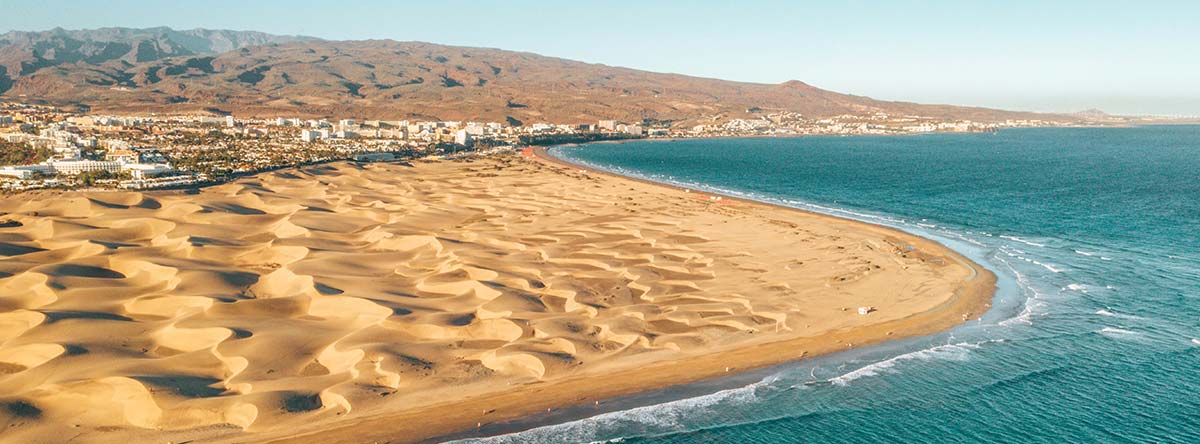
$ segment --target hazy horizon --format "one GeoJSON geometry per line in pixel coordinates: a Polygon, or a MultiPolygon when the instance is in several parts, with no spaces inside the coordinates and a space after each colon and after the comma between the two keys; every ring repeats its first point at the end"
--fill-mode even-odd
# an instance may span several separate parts
{"type": "Polygon", "coordinates": [[[336,5],[298,1],[233,2],[224,0],[165,5],[141,0],[120,0],[102,5],[72,1],[53,1],[9,6],[17,13],[0,16],[0,30],[41,31],[55,28],[150,27],[229,29],[312,36],[332,40],[390,39],[427,41],[440,44],[491,47],[644,70],[761,83],[778,83],[795,79],[829,90],[887,100],[988,107],[1023,111],[1072,112],[1095,108],[1114,114],[1200,116],[1200,61],[1188,57],[1190,43],[1200,39],[1200,5],[1170,1],[1134,7],[1114,2],[1061,2],[1052,6],[1023,1],[999,5],[965,5],[942,1],[864,2],[836,5],[760,2],[752,4],[662,2],[650,5],[611,1],[604,7],[520,1],[491,6],[456,1],[439,4],[336,5]]]}

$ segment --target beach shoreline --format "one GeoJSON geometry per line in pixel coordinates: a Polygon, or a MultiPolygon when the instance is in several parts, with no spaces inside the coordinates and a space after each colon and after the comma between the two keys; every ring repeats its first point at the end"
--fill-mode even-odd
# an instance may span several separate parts
{"type": "MultiPolygon", "coordinates": [[[[310,439],[319,439],[325,442],[350,443],[355,440],[342,440],[337,436],[361,428],[375,428],[425,417],[443,418],[446,423],[464,423],[453,419],[455,413],[475,409],[505,410],[508,414],[489,418],[486,424],[501,423],[496,433],[481,433],[479,428],[436,427],[444,432],[413,441],[435,443],[450,439],[492,436],[513,431],[502,426],[504,422],[517,422],[547,410],[594,403],[669,387],[729,376],[731,372],[748,372],[855,348],[859,348],[896,340],[935,334],[979,317],[989,309],[995,290],[996,277],[993,273],[957,252],[934,241],[884,226],[765,202],[705,192],[711,196],[720,196],[722,201],[803,213],[841,223],[856,224],[917,239],[918,248],[934,248],[950,252],[949,256],[972,270],[973,275],[956,296],[934,310],[914,314],[902,321],[876,325],[866,331],[836,332],[825,336],[757,345],[739,350],[724,351],[718,355],[652,365],[633,370],[603,375],[606,379],[637,382],[623,385],[609,384],[589,385],[581,390],[579,381],[565,380],[530,393],[506,393],[499,396],[435,407],[428,411],[395,416],[341,426],[334,430],[270,441],[274,443],[300,443],[310,439]],[[731,367],[727,362],[739,362],[731,367]],[[805,350],[798,355],[794,350],[805,350]],[[539,399],[529,395],[542,395],[539,399]]],[[[556,167],[584,171],[678,192],[685,189],[645,179],[621,175],[564,160],[548,153],[549,147],[530,147],[523,150],[521,155],[556,167]]],[[[603,141],[594,144],[625,143],[629,141],[603,141]]]]}
{"type": "MultiPolygon", "coordinates": [[[[691,191],[578,166],[547,155],[543,149],[528,149],[522,157],[436,162],[417,166],[336,164],[277,171],[205,189],[193,197],[177,193],[84,193],[66,195],[87,197],[60,208],[45,209],[38,203],[7,202],[2,209],[15,213],[29,227],[46,226],[44,218],[96,218],[87,227],[127,225],[103,218],[126,211],[137,212],[145,226],[147,241],[164,248],[182,248],[190,258],[207,254],[205,248],[221,250],[219,245],[196,248],[172,240],[173,227],[184,223],[179,215],[198,209],[199,202],[209,210],[201,217],[187,220],[188,225],[211,219],[228,225],[242,220],[271,220],[274,227],[267,233],[252,232],[238,237],[258,242],[265,237],[278,238],[262,246],[245,246],[259,252],[252,256],[275,262],[282,276],[311,272],[307,290],[264,274],[258,298],[238,302],[222,310],[233,314],[241,305],[268,303],[271,292],[288,299],[341,301],[296,319],[301,322],[327,322],[328,328],[345,326],[362,330],[357,334],[376,328],[374,324],[362,324],[367,317],[378,316],[389,330],[358,346],[339,339],[321,351],[320,366],[297,366],[297,384],[355,374],[376,373],[375,380],[384,381],[393,368],[381,368],[381,357],[367,359],[351,346],[366,350],[366,356],[376,355],[390,347],[387,338],[398,333],[440,336],[473,327],[480,316],[504,320],[505,314],[493,314],[497,308],[479,309],[460,325],[460,320],[429,330],[407,330],[406,318],[378,313],[371,300],[382,300],[395,297],[383,294],[374,299],[359,295],[378,293],[379,288],[353,286],[357,280],[331,266],[303,266],[306,263],[323,263],[335,254],[352,258],[361,252],[337,251],[345,242],[323,244],[311,237],[342,236],[343,225],[362,218],[363,227],[376,227],[364,233],[382,233],[388,220],[400,220],[377,208],[390,208],[388,201],[353,202],[354,197],[338,198],[340,187],[353,194],[364,192],[375,199],[392,199],[390,190],[423,186],[416,190],[434,198],[430,201],[419,194],[403,201],[406,205],[435,206],[440,218],[446,210],[464,211],[461,219],[482,226],[474,230],[454,227],[437,235],[439,256],[454,250],[465,261],[475,261],[458,273],[471,276],[455,284],[455,288],[477,287],[473,292],[487,291],[476,276],[489,274],[478,269],[494,262],[495,253],[512,254],[495,246],[530,240],[503,233],[529,220],[520,213],[535,204],[556,210],[542,216],[553,220],[538,222],[548,227],[528,232],[542,238],[539,230],[566,230],[548,243],[520,248],[527,251],[551,251],[562,240],[583,235],[581,246],[604,244],[613,235],[640,242],[646,236],[653,238],[644,248],[606,252],[630,270],[641,260],[636,257],[655,257],[697,269],[714,268],[718,273],[706,277],[673,265],[655,272],[692,277],[660,277],[651,286],[680,289],[680,298],[716,297],[704,303],[668,300],[639,306],[641,309],[661,307],[682,316],[690,312],[699,327],[687,327],[677,321],[655,320],[656,330],[639,339],[650,348],[635,353],[599,354],[581,349],[570,370],[546,367],[547,377],[522,377],[528,365],[515,366],[486,356],[495,356],[495,350],[471,356],[483,356],[496,371],[515,372],[515,376],[468,380],[462,387],[430,386],[423,392],[397,395],[408,400],[379,398],[403,389],[415,377],[405,374],[391,381],[392,389],[371,399],[369,389],[366,394],[335,388],[347,383],[313,386],[310,393],[320,393],[319,409],[305,415],[290,413],[294,401],[284,401],[284,410],[268,411],[272,401],[250,387],[277,384],[271,378],[249,384],[244,377],[221,384],[227,387],[243,386],[241,394],[229,399],[245,399],[247,403],[221,404],[223,418],[209,424],[156,435],[151,431],[156,423],[142,420],[150,429],[96,427],[93,438],[106,443],[153,437],[197,442],[274,442],[275,443],[435,442],[468,436],[484,436],[507,431],[505,425],[562,408],[598,405],[607,400],[707,380],[899,339],[939,333],[974,318],[988,310],[995,287],[995,276],[962,255],[933,241],[890,228],[787,207],[691,191]],[[814,246],[809,263],[782,263],[793,258],[779,241],[814,246]],[[589,225],[563,227],[555,218],[567,213],[594,214],[585,220],[596,220],[597,216],[611,221],[589,225]],[[831,270],[830,273],[852,273],[843,278],[792,276],[791,269],[831,270]],[[535,192],[518,197],[494,188],[496,182],[526,187],[532,180],[535,192]],[[796,314],[774,306],[788,301],[774,301],[767,294],[797,294],[796,314]],[[845,300],[809,303],[811,292],[842,294],[845,300]],[[865,254],[884,267],[862,271],[862,263],[842,265],[865,254]],[[892,301],[889,275],[904,285],[902,301],[892,301]],[[862,316],[853,312],[857,305],[880,305],[881,312],[862,316]],[[469,247],[479,236],[499,236],[482,244],[492,248],[469,247]],[[742,296],[728,294],[751,285],[763,287],[742,296]],[[329,189],[315,188],[298,175],[321,181],[329,189]],[[310,203],[299,206],[292,202],[297,191],[310,203]],[[331,287],[358,288],[338,297],[331,287]],[[704,320],[710,316],[741,331],[704,320]],[[495,200],[504,198],[510,207],[496,208],[495,200]],[[587,230],[605,228],[608,234],[587,234],[587,230]],[[240,421],[245,430],[229,427],[230,421],[240,421]],[[175,221],[164,225],[149,218],[165,218],[175,221]],[[791,289],[781,276],[801,286],[791,289]],[[684,260],[674,256],[684,252],[693,258],[684,260]],[[298,251],[300,244],[319,249],[298,251]],[[747,313],[729,317],[744,306],[747,313]],[[468,184],[477,192],[457,189],[468,184]],[[310,209],[324,204],[329,209],[314,211],[310,209]],[[774,324],[774,331],[756,331],[774,324]],[[486,227],[503,227],[491,233],[486,227]],[[752,259],[767,261],[755,266],[752,259]],[[829,315],[806,315],[810,311],[829,315]],[[664,338],[680,336],[667,343],[664,338]]],[[[193,336],[171,323],[149,343],[168,340],[178,344],[171,347],[194,351],[172,360],[198,359],[210,349],[222,362],[229,359],[216,352],[218,346],[227,354],[246,347],[226,342],[235,339],[253,341],[271,334],[222,338],[193,336]]],[[[551,286],[574,285],[573,274],[609,276],[617,281],[626,279],[607,269],[583,273],[581,258],[560,260],[569,265],[542,265],[547,271],[538,279],[551,286]]],[[[38,240],[38,231],[23,236],[46,248],[71,244],[69,240],[88,231],[73,226],[57,225],[65,238],[38,240]]],[[[412,246],[373,234],[365,238],[380,248],[408,251],[412,246]]],[[[47,415],[53,419],[56,408],[67,405],[51,392],[41,389],[29,393],[50,393],[46,399],[34,399],[36,405],[48,405],[47,415]]],[[[520,263],[495,263],[495,269],[503,273],[531,273],[520,263]]],[[[423,222],[400,230],[398,239],[415,239],[412,229],[430,230],[423,222]]],[[[579,322],[597,322],[605,335],[612,335],[607,319],[582,317],[579,322]]],[[[179,315],[177,307],[153,305],[157,316],[179,315]]],[[[215,315],[195,326],[216,325],[228,330],[228,322],[215,315]]],[[[128,307],[142,309],[137,299],[123,304],[120,315],[138,318],[128,307]]],[[[222,398],[178,403],[171,399],[166,405],[229,402],[222,398]]],[[[436,368],[453,364],[453,357],[424,364],[436,368]]],[[[280,329],[275,335],[305,335],[306,332],[280,329]]],[[[89,276],[73,277],[71,283],[92,283],[89,276]]],[[[495,336],[504,329],[477,330],[495,336]]],[[[538,292],[542,285],[525,287],[525,292],[538,292]]],[[[358,239],[362,228],[345,232],[358,239]]],[[[534,344],[562,343],[533,338],[534,344]]],[[[102,353],[91,353],[88,359],[105,359],[102,353]]],[[[466,345],[492,347],[495,341],[466,345]]],[[[99,269],[103,263],[82,257],[99,269]]],[[[125,259],[130,264],[146,262],[143,259],[125,259]]],[[[123,254],[117,249],[99,254],[123,254]]],[[[130,386],[129,391],[140,393],[141,388],[130,386]]],[[[257,311],[247,311],[238,316],[249,316],[257,311]]],[[[428,286],[421,278],[416,287],[428,286]]],[[[613,310],[629,310],[631,307],[614,307],[613,310]]],[[[154,409],[155,401],[143,408],[154,409]]]]}

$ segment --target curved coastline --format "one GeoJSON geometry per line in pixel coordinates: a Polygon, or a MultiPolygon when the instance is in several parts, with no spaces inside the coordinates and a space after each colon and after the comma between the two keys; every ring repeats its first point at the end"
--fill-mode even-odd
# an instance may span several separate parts
{"type": "MultiPolygon", "coordinates": [[[[927,311],[913,314],[901,320],[906,326],[880,336],[855,332],[840,332],[836,341],[853,341],[854,347],[861,348],[941,333],[971,320],[977,319],[989,310],[996,292],[997,278],[996,274],[957,251],[935,240],[884,225],[772,203],[703,190],[704,194],[745,205],[766,207],[804,213],[808,215],[895,234],[910,240],[921,248],[936,249],[971,270],[971,275],[955,292],[954,297],[927,311]]],[[[736,375],[706,372],[706,376],[677,380],[674,384],[620,392],[615,396],[600,399],[620,401],[650,392],[660,392],[669,387],[698,385],[712,380],[709,391],[732,387],[728,382],[721,384],[720,380],[728,381],[741,380],[740,384],[786,365],[847,350],[841,346],[812,350],[812,343],[830,339],[826,336],[755,345],[742,350],[721,353],[731,359],[742,363],[736,375]],[[786,351],[808,348],[804,354],[788,355],[786,351]],[[745,361],[748,356],[775,357],[766,359],[745,361]]],[[[526,148],[523,153],[527,157],[555,166],[574,169],[640,183],[674,191],[693,191],[683,187],[639,177],[628,176],[571,161],[551,154],[549,150],[558,146],[526,148]]],[[[511,425],[496,427],[489,433],[470,432],[449,434],[438,439],[457,439],[492,436],[580,419],[589,415],[552,420],[529,418],[521,418],[511,421],[511,425]]],[[[570,146],[627,143],[631,141],[601,141],[570,146]]],[[[872,327],[890,329],[901,322],[894,321],[872,327]]],[[[687,362],[677,361],[669,364],[688,367],[687,362]]],[[[598,414],[621,409],[609,409],[591,413],[598,414]]],[[[654,140],[658,142],[667,142],[671,140],[654,140]]]]}
{"type": "MultiPolygon", "coordinates": [[[[525,159],[506,158],[419,166],[429,192],[444,193],[450,183],[457,203],[483,202],[496,206],[495,194],[471,194],[461,189],[464,171],[477,186],[492,186],[490,169],[506,165],[514,170],[506,175],[508,182],[529,185],[521,172],[532,173],[544,183],[538,191],[522,194],[513,206],[534,202],[557,208],[598,192],[590,187],[605,184],[604,199],[588,201],[615,221],[631,223],[633,237],[654,229],[636,219],[623,219],[659,204],[659,214],[676,220],[722,242],[722,249],[705,252],[719,259],[754,254],[764,265],[788,276],[781,282],[801,283],[796,289],[811,294],[833,294],[818,290],[825,276],[801,279],[815,269],[787,267],[806,246],[781,247],[808,228],[816,237],[846,237],[841,245],[856,249],[875,240],[877,252],[857,252],[882,259],[886,267],[872,276],[872,287],[853,287],[864,299],[834,299],[824,303],[799,296],[788,316],[809,317],[810,321],[795,321],[781,332],[737,331],[717,336],[728,340],[680,350],[626,356],[617,361],[589,360],[590,367],[549,379],[487,385],[486,392],[452,386],[439,393],[445,396],[373,411],[365,407],[360,416],[335,418],[343,413],[330,408],[320,420],[305,424],[264,421],[249,424],[248,435],[218,426],[185,432],[197,442],[435,442],[473,436],[491,436],[548,421],[564,422],[601,413],[599,406],[618,407],[620,400],[680,387],[713,385],[805,359],[943,331],[984,314],[990,304],[996,277],[957,252],[931,240],[883,226],[733,197],[712,200],[705,194],[592,169],[593,175],[577,173],[581,167],[531,149],[525,159]],[[849,309],[862,304],[880,306],[883,311],[870,317],[859,316],[849,309]],[[890,290],[890,284],[932,284],[924,290],[890,290]],[[577,188],[570,197],[559,192],[563,188],[577,188]],[[902,248],[906,249],[904,271],[900,271],[902,248]]],[[[214,211],[219,223],[259,217],[246,204],[272,211],[292,211],[275,204],[297,200],[294,188],[308,172],[299,170],[289,173],[272,173],[209,191],[204,202],[230,211],[214,211]]],[[[169,218],[176,213],[158,214],[159,208],[186,209],[174,193],[126,193],[106,195],[101,203],[77,195],[67,217],[91,208],[105,209],[86,216],[100,218],[118,211],[169,218]]],[[[367,167],[345,164],[310,171],[317,175],[336,170],[351,177],[327,186],[345,186],[349,192],[362,191],[359,174],[385,184],[403,182],[405,174],[418,174],[390,164],[367,167]]],[[[734,274],[722,274],[724,286],[703,285],[714,295],[740,292],[738,285],[752,285],[756,290],[750,296],[771,299],[775,283],[767,279],[739,280],[734,274]]],[[[833,242],[811,250],[823,268],[852,255],[833,242]]],[[[346,227],[321,225],[333,217],[322,211],[296,221],[321,229],[346,227]]],[[[59,213],[40,212],[26,215],[29,226],[59,213]]],[[[265,296],[293,290],[278,286],[261,286],[265,296]]],[[[654,302],[658,308],[672,308],[672,301],[654,302]]],[[[273,237],[295,234],[286,226],[273,237]]],[[[418,218],[412,230],[425,230],[418,218]]],[[[147,225],[165,230],[176,226],[147,225]]]]}
{"type": "MultiPolygon", "coordinates": [[[[773,368],[807,359],[940,333],[979,317],[989,310],[996,290],[996,275],[958,252],[933,240],[881,225],[780,205],[723,195],[723,201],[770,211],[785,211],[901,239],[920,250],[937,252],[970,270],[970,278],[963,281],[950,297],[930,309],[865,327],[830,331],[817,335],[763,343],[754,343],[705,355],[695,355],[600,373],[590,372],[483,397],[449,401],[424,408],[356,419],[315,432],[275,437],[271,443],[301,443],[316,440],[332,443],[351,443],[374,439],[389,439],[398,442],[437,442],[502,435],[541,426],[573,421],[609,411],[600,409],[611,402],[679,387],[733,379],[740,375],[758,375],[773,368]],[[487,422],[478,422],[482,411],[487,422]]],[[[640,178],[625,176],[570,162],[550,155],[545,148],[526,148],[521,152],[524,158],[571,174],[580,170],[620,180],[650,186],[659,191],[686,197],[682,188],[640,178]]]]}

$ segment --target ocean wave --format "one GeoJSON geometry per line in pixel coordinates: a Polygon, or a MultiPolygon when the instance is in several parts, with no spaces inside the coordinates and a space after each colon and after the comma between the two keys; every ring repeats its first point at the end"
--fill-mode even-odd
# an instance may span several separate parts
{"type": "Polygon", "coordinates": [[[1107,309],[1096,310],[1096,314],[1101,316],[1118,318],[1123,319],[1137,320],[1144,319],[1138,316],[1118,313],[1111,312],[1107,309]]]}
{"type": "Polygon", "coordinates": [[[1090,256],[1088,257],[1095,256],[1095,253],[1088,252],[1080,250],[1074,250],[1075,253],[1085,256],[1090,256]]]}
{"type": "Polygon", "coordinates": [[[1039,243],[1020,238],[1015,236],[1006,235],[1002,235],[998,237],[1020,243],[1031,246],[1040,247],[1044,247],[1047,245],[1039,243]]]}
{"type": "Polygon", "coordinates": [[[1065,290],[1076,291],[1076,292],[1087,293],[1087,286],[1080,284],[1076,283],[1072,283],[1063,288],[1065,290]]]}
{"type": "Polygon", "coordinates": [[[953,231],[945,229],[942,229],[937,232],[946,237],[955,239],[966,242],[979,247],[986,247],[986,244],[975,239],[969,236],[953,231]]]}
{"type": "Polygon", "coordinates": [[[1060,273],[1064,270],[1059,269],[1054,266],[1053,265],[1044,263],[1035,260],[1031,262],[1033,263],[1040,266],[1041,266],[1049,271],[1050,271],[1054,273],[1060,273]]]}
{"type": "Polygon", "coordinates": [[[1140,336],[1142,333],[1137,332],[1114,327],[1104,327],[1096,332],[1100,334],[1111,338],[1118,339],[1140,336]]]}
{"type": "Polygon", "coordinates": [[[828,379],[833,385],[844,386],[855,380],[865,377],[870,377],[889,372],[897,364],[904,361],[917,360],[924,361],[933,360],[966,361],[971,350],[979,348],[981,343],[959,343],[941,345],[900,355],[859,368],[839,376],[828,379]]]}
{"type": "Polygon", "coordinates": [[[1200,339],[1194,338],[1192,339],[1191,340],[1192,344],[1199,346],[1200,346],[1200,339]]]}
{"type": "Polygon", "coordinates": [[[1032,325],[1032,319],[1033,310],[1031,304],[1027,303],[1023,307],[1022,311],[1010,318],[1000,321],[997,325],[1004,326],[1009,326],[1018,324],[1027,325],[1032,325]]]}
{"type": "Polygon", "coordinates": [[[1020,272],[1014,267],[1012,263],[1002,257],[995,256],[996,260],[1006,267],[1015,279],[1018,287],[1026,297],[1021,312],[1010,318],[998,322],[998,326],[1027,325],[1032,325],[1032,318],[1035,312],[1045,308],[1045,303],[1040,301],[1044,295],[1031,283],[1026,275],[1020,272]]]}
{"type": "Polygon", "coordinates": [[[660,431],[677,430],[684,428],[683,420],[705,417],[704,410],[711,410],[716,407],[749,403],[757,401],[757,389],[769,383],[765,380],[747,386],[719,391],[711,394],[653,405],[606,413],[574,421],[540,427],[523,431],[500,435],[451,441],[444,444],[494,444],[584,442],[618,442],[604,436],[608,431],[617,430],[627,431],[635,424],[642,428],[649,427],[660,431]]]}

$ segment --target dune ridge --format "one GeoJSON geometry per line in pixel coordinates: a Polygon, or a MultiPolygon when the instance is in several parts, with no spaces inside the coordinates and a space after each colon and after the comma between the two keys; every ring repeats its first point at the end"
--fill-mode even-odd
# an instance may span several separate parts
{"type": "Polygon", "coordinates": [[[729,352],[802,339],[809,345],[769,358],[732,360],[723,366],[744,369],[846,347],[837,337],[874,328],[865,342],[946,326],[982,313],[991,283],[961,257],[931,242],[878,227],[736,201],[724,201],[511,155],[483,160],[409,164],[333,164],[267,173],[195,192],[24,194],[0,199],[0,216],[18,223],[0,230],[0,417],[3,443],[172,441],[253,442],[292,438],[302,442],[338,425],[336,442],[419,441],[556,406],[652,387],[632,378],[612,380],[610,376],[682,362],[707,362],[686,375],[675,370],[676,382],[714,375],[729,352]],[[348,427],[400,417],[422,421],[350,433],[348,427]],[[859,305],[878,309],[866,317],[854,312],[859,305]],[[938,312],[938,323],[913,316],[938,312]]]}

